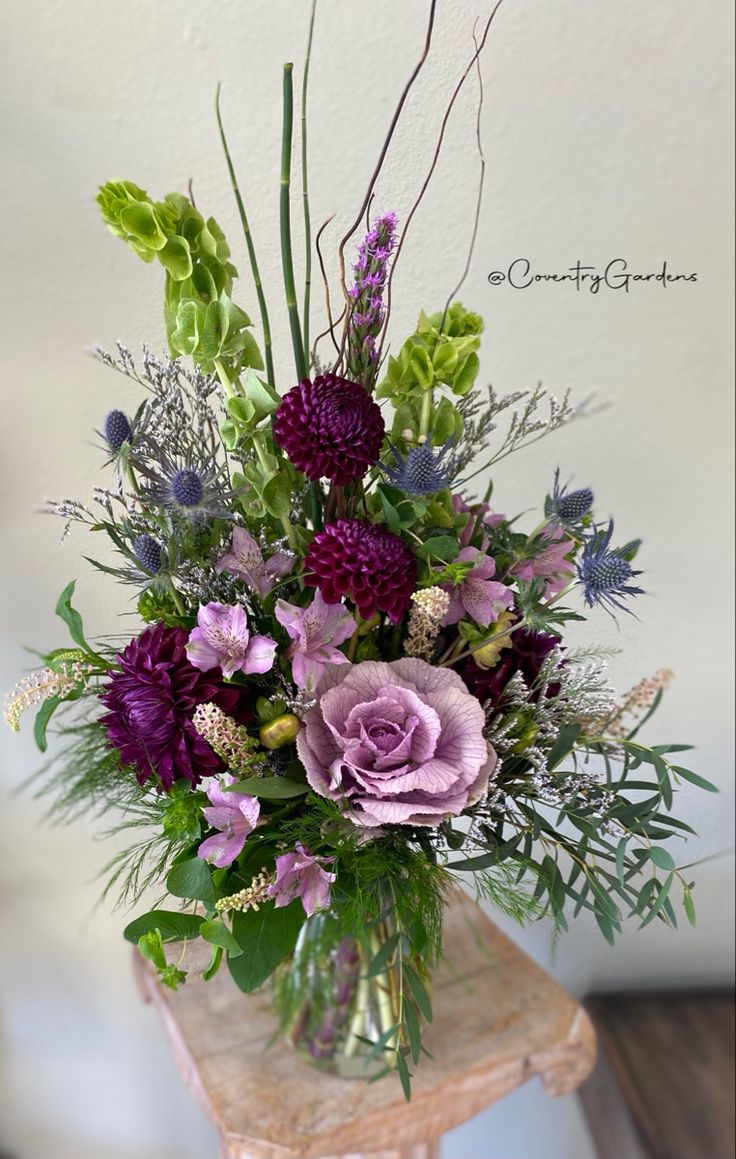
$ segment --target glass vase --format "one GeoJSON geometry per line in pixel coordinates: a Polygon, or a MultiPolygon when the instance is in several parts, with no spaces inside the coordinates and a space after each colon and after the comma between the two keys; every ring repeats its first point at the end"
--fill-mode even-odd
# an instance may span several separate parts
{"type": "Polygon", "coordinates": [[[395,925],[390,917],[358,938],[344,936],[336,918],[328,912],[319,912],[306,919],[293,954],[277,971],[274,982],[274,1005],[285,1040],[306,1060],[321,1069],[344,1078],[367,1078],[395,1064],[397,1052],[405,1047],[401,1015],[401,963],[398,950],[381,956],[381,948],[390,939],[395,943],[395,925]]]}

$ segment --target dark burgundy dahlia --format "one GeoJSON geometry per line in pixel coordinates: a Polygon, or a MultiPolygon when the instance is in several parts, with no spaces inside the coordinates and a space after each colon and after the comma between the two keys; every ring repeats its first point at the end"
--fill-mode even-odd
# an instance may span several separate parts
{"type": "Polygon", "coordinates": [[[413,554],[402,540],[384,527],[365,520],[338,520],[316,534],[305,558],[305,583],[318,587],[327,603],[337,603],[342,596],[350,596],[365,621],[379,611],[386,612],[393,623],[398,622],[406,611],[416,585],[416,564],[413,554]]]}
{"type": "Polygon", "coordinates": [[[213,701],[226,712],[235,708],[239,697],[237,689],[225,686],[215,674],[200,671],[188,661],[185,650],[188,634],[183,628],[171,628],[156,624],[131,641],[117,658],[121,669],[112,674],[100,699],[109,710],[101,719],[112,745],[117,748],[124,763],[133,766],[140,785],[153,776],[167,792],[176,780],[184,778],[196,785],[200,779],[223,771],[223,763],[194,728],[191,718],[198,704],[213,701]]]}
{"type": "Polygon", "coordinates": [[[520,672],[529,688],[534,684],[548,655],[560,642],[560,638],[550,634],[519,628],[509,636],[510,647],[501,651],[498,663],[490,669],[484,669],[477,665],[471,655],[456,668],[471,692],[483,703],[497,700],[512,677],[520,672]]]}
{"type": "Polygon", "coordinates": [[[276,441],[294,465],[313,481],[325,478],[338,485],[344,485],[363,477],[369,467],[378,461],[385,429],[384,422],[380,409],[360,384],[332,374],[316,376],[315,380],[304,379],[284,396],[273,418],[273,432],[276,441]]]}

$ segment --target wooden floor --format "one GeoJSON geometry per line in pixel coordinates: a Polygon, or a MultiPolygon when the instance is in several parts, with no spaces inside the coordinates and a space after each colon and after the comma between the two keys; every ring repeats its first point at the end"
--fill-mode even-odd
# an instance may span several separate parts
{"type": "Polygon", "coordinates": [[[734,991],[704,991],[662,993],[594,995],[584,1002],[599,1037],[599,1060],[593,1073],[579,1092],[597,1148],[598,1159],[733,1159],[736,1154],[734,1102],[734,991]]]}

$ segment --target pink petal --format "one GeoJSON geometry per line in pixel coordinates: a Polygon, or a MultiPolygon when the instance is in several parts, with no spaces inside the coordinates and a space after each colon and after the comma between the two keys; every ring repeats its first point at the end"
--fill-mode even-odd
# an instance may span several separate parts
{"type": "Polygon", "coordinates": [[[250,641],[240,670],[247,674],[264,673],[270,670],[273,666],[277,646],[276,642],[266,636],[253,636],[250,641]]]}
{"type": "Polygon", "coordinates": [[[217,833],[206,839],[199,847],[197,856],[209,862],[218,868],[223,868],[230,865],[243,849],[245,842],[245,836],[237,833],[217,833]]]}

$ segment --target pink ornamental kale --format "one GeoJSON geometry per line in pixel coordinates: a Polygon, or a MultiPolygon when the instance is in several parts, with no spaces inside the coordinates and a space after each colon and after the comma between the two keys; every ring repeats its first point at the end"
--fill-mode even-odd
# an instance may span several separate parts
{"type": "Polygon", "coordinates": [[[497,756],[484,738],[485,713],[457,674],[411,657],[389,663],[368,661],[349,667],[329,667],[324,677],[323,690],[317,705],[305,714],[296,745],[310,784],[317,793],[341,803],[352,822],[369,828],[392,824],[436,826],[478,801],[486,790],[497,756]]]}
{"type": "Polygon", "coordinates": [[[199,608],[196,628],[191,631],[186,648],[189,661],[198,669],[206,672],[219,667],[227,680],[239,671],[247,675],[264,673],[272,669],[277,643],[268,637],[250,634],[245,610],[239,605],[228,605],[212,602],[199,608]]]}
{"type": "Polygon", "coordinates": [[[281,855],[276,858],[276,879],[268,889],[268,896],[272,897],[277,908],[287,906],[296,898],[300,898],[307,916],[311,916],[315,911],[328,908],[330,903],[330,886],[336,879],[336,875],[324,869],[323,865],[334,859],[328,858],[320,858],[312,855],[302,844],[297,842],[294,852],[281,855]]]}
{"type": "Polygon", "coordinates": [[[255,828],[260,814],[260,804],[256,798],[245,794],[229,791],[227,787],[235,782],[236,778],[227,773],[220,781],[210,781],[206,791],[212,807],[203,808],[203,813],[210,826],[220,831],[206,839],[199,847],[197,856],[218,868],[224,868],[230,865],[243,849],[246,839],[255,828]]]}

